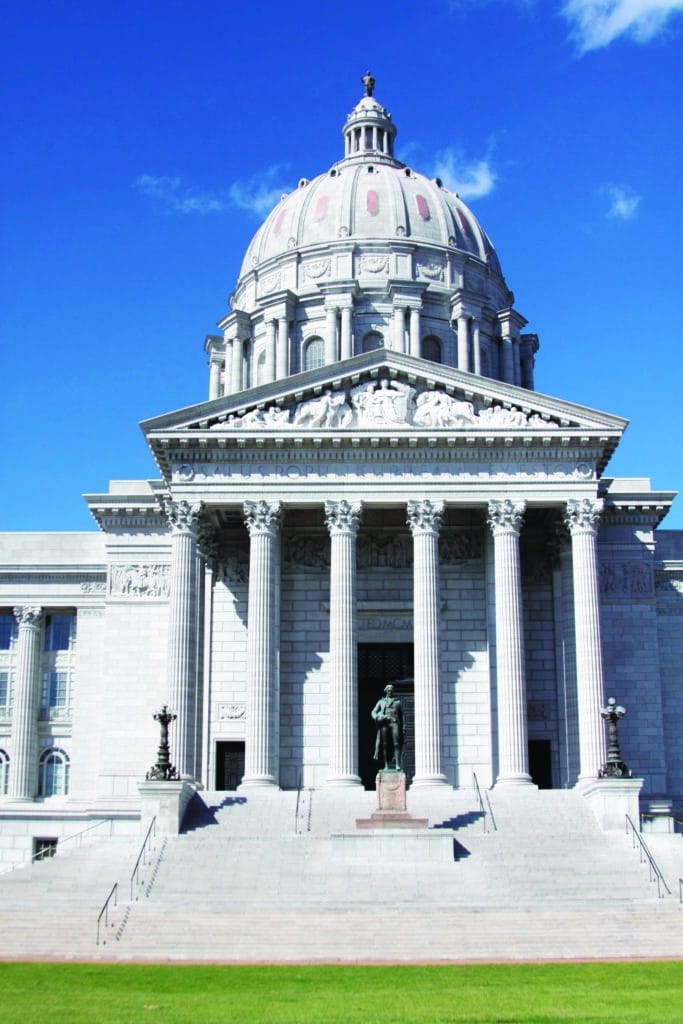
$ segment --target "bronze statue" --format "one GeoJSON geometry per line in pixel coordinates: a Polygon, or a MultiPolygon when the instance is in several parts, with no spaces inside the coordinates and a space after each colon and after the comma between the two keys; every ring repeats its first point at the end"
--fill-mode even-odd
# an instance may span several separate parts
{"type": "Polygon", "coordinates": [[[368,97],[372,97],[375,84],[375,80],[370,71],[367,71],[365,75],[361,77],[361,81],[365,87],[365,95],[368,97]]]}
{"type": "Polygon", "coordinates": [[[377,732],[374,757],[376,761],[380,761],[380,751],[384,761],[384,770],[390,770],[390,763],[392,759],[396,770],[401,771],[401,766],[404,742],[404,732],[403,709],[400,699],[393,696],[393,686],[389,683],[384,689],[385,696],[379,699],[371,713],[372,718],[377,724],[377,732]]]}

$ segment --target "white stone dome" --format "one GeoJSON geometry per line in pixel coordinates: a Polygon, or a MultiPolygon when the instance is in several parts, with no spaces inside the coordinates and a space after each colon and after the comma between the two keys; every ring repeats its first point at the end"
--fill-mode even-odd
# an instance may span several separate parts
{"type": "Polygon", "coordinates": [[[272,210],[249,244],[231,301],[231,311],[220,323],[224,338],[208,337],[206,347],[211,363],[210,394],[230,393],[343,360],[372,349],[384,347],[533,389],[533,356],[538,344],[535,335],[520,335],[525,319],[512,308],[513,297],[504,280],[492,243],[467,205],[437,179],[430,179],[394,158],[396,128],[388,111],[372,96],[374,81],[369,73],[363,79],[367,93],[349,114],[343,128],[344,156],[324,174],[304,180],[272,210]]]}
{"type": "Polygon", "coordinates": [[[240,280],[256,268],[293,250],[301,251],[312,247],[347,239],[359,244],[375,241],[408,240],[418,244],[459,252],[476,258],[500,276],[500,267],[493,245],[469,207],[455,194],[445,189],[439,179],[430,179],[393,158],[393,139],[396,130],[387,111],[373,97],[364,97],[348,117],[344,132],[347,142],[347,155],[328,171],[310,181],[302,178],[297,189],[282,197],[251,241],[242,264],[240,280]],[[374,143],[373,128],[384,135],[388,152],[382,151],[381,142],[374,143]],[[357,149],[351,147],[356,131],[361,133],[360,141],[369,143],[357,149]]]}

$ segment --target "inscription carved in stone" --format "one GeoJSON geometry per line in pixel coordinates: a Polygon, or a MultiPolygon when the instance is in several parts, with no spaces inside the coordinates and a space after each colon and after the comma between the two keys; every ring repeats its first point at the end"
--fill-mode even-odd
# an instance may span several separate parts
{"type": "Polygon", "coordinates": [[[242,703],[219,703],[217,707],[218,717],[218,721],[230,721],[244,719],[246,716],[246,705],[242,703]]]}
{"type": "Polygon", "coordinates": [[[599,567],[600,592],[604,594],[651,594],[654,588],[652,571],[650,566],[643,562],[632,560],[616,562],[610,561],[602,562],[599,567]]]}

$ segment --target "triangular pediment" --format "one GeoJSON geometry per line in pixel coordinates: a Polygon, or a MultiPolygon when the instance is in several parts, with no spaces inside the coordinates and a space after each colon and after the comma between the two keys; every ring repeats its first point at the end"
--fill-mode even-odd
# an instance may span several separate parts
{"type": "Polygon", "coordinates": [[[438,434],[499,433],[595,432],[618,439],[627,424],[622,418],[504,383],[391,351],[382,349],[341,362],[187,408],[143,422],[141,427],[152,443],[154,436],[187,434],[255,436],[365,433],[438,434]]]}

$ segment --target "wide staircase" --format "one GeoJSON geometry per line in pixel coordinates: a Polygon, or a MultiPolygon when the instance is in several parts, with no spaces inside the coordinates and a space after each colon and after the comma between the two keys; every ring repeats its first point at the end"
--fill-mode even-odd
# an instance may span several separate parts
{"type": "Polygon", "coordinates": [[[683,836],[659,844],[672,874],[667,880],[673,893],[662,898],[626,834],[601,832],[585,802],[574,792],[513,789],[489,793],[494,820],[483,816],[473,791],[409,792],[409,811],[430,819],[430,832],[385,837],[380,833],[359,835],[354,819],[368,816],[374,807],[374,794],[344,790],[240,794],[202,792],[191,803],[182,835],[156,839],[145,856],[131,895],[129,877],[142,840],[107,840],[0,877],[0,953],[1,957],[226,962],[428,962],[537,959],[683,957],[683,912],[678,901],[678,875],[683,875],[683,836]],[[119,880],[118,904],[101,923],[100,944],[96,945],[96,918],[112,882],[119,880]],[[437,836],[441,855],[428,844],[437,836]]]}

